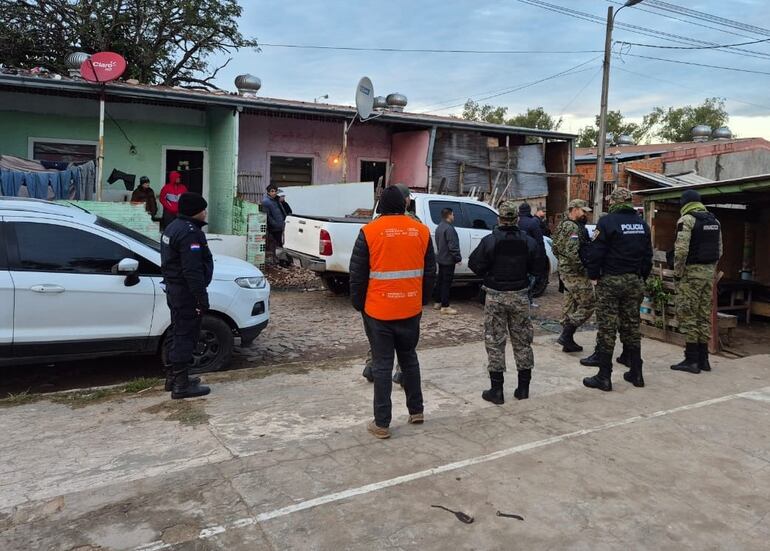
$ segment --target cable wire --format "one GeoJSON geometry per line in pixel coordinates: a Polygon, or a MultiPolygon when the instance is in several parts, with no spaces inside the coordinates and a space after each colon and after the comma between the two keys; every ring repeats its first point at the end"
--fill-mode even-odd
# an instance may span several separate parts
{"type": "Polygon", "coordinates": [[[770,36],[770,29],[756,26],[703,12],[657,0],[648,0],[647,5],[661,10],[684,15],[691,18],[718,24],[728,27],[743,30],[761,35],[770,36]]]}
{"type": "Polygon", "coordinates": [[[708,46],[672,46],[640,43],[623,41],[616,41],[617,44],[624,44],[624,45],[663,49],[686,50],[696,50],[709,49],[728,48],[738,46],[761,43],[766,42],[770,42],[770,38],[756,40],[740,43],[708,46]]]}
{"type": "Polygon", "coordinates": [[[573,97],[562,109],[559,115],[559,119],[561,119],[566,111],[582,94],[590,85],[602,71],[603,65],[600,64],[598,69],[590,78],[586,83],[573,97]]]}
{"type": "Polygon", "coordinates": [[[623,56],[627,56],[651,60],[662,61],[672,63],[696,66],[717,69],[755,74],[766,75],[770,76],[770,72],[753,70],[722,66],[712,65],[686,61],[654,57],[628,53],[624,53],[623,56]]]}
{"type": "Polygon", "coordinates": [[[423,53],[485,54],[562,54],[585,53],[598,53],[602,50],[487,50],[453,49],[415,48],[366,47],[312,45],[265,43],[260,43],[260,47],[270,47],[296,49],[311,49],[344,51],[369,52],[423,53]]]}

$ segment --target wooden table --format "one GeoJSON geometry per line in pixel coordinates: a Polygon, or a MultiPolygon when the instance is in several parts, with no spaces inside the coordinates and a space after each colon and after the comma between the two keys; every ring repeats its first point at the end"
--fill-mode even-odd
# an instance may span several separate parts
{"type": "Polygon", "coordinates": [[[730,299],[730,304],[725,306],[718,306],[718,311],[723,312],[744,310],[746,313],[746,320],[747,326],[751,321],[751,309],[753,294],[754,290],[763,286],[755,281],[741,280],[723,280],[719,282],[719,293],[725,292],[729,293],[730,299]],[[738,293],[742,293],[742,299],[738,299],[738,293]]]}

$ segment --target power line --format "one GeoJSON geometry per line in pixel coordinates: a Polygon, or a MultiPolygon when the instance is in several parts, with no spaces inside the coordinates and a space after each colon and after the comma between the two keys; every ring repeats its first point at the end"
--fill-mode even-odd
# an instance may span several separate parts
{"type": "Polygon", "coordinates": [[[590,85],[602,71],[602,65],[600,65],[598,69],[590,78],[585,84],[561,110],[559,115],[560,119],[561,119],[566,111],[582,94],[590,85]]]}
{"type": "Polygon", "coordinates": [[[766,42],[770,42],[770,38],[756,40],[741,43],[707,46],[672,46],[653,44],[648,44],[623,41],[616,41],[616,43],[625,45],[663,49],[688,50],[695,50],[710,49],[725,48],[766,42]]]}
{"type": "Polygon", "coordinates": [[[451,49],[419,48],[362,47],[340,46],[288,44],[266,43],[260,43],[260,47],[270,47],[296,49],[309,49],[364,52],[384,52],[407,53],[432,53],[475,54],[562,54],[585,53],[600,53],[602,50],[485,50],[451,49]]]}
{"type": "Polygon", "coordinates": [[[624,53],[623,56],[627,56],[651,60],[661,61],[679,64],[689,65],[709,68],[748,73],[754,74],[769,75],[770,77],[770,72],[753,70],[722,66],[713,65],[677,60],[640,55],[638,54],[624,53]]]}
{"type": "MultiPolygon", "coordinates": [[[[633,33],[655,38],[662,38],[671,42],[691,45],[695,44],[708,45],[717,45],[713,42],[704,41],[684,36],[630,24],[626,23],[615,23],[615,27],[620,28],[633,33]]],[[[604,26],[606,25],[606,20],[602,17],[597,16],[584,12],[538,0],[515,0],[519,2],[571,17],[595,23],[604,26]]],[[[739,54],[745,57],[756,57],[762,59],[766,59],[770,58],[770,54],[753,50],[748,50],[737,48],[725,50],[729,53],[739,54]]]]}
{"type": "MultiPolygon", "coordinates": [[[[570,74],[575,74],[573,71],[597,60],[602,56],[597,56],[565,70],[547,77],[521,85],[505,91],[483,97],[476,98],[476,101],[483,101],[508,94],[525,89],[540,83],[570,74]]],[[[431,110],[434,111],[441,111],[463,106],[464,102],[459,104],[453,105],[431,110]]]]}
{"type": "MultiPolygon", "coordinates": [[[[614,69],[641,77],[664,83],[677,86],[681,88],[701,93],[704,91],[691,86],[682,85],[682,83],[656,77],[646,74],[627,69],[623,67],[615,66],[614,69]]],[[[764,109],[770,110],[770,106],[755,103],[730,97],[731,98],[725,98],[726,100],[747,105],[764,109]]]]}
{"type": "Polygon", "coordinates": [[[647,5],[663,10],[687,16],[696,19],[719,24],[728,27],[743,30],[761,35],[770,36],[770,30],[768,29],[744,23],[703,12],[657,0],[648,0],[647,5]]]}

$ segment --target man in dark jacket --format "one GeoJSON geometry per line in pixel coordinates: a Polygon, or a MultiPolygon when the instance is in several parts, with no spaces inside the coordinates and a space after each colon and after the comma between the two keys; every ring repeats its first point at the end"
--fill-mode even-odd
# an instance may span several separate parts
{"type": "Polygon", "coordinates": [[[188,375],[194,351],[199,339],[202,317],[209,307],[207,288],[213,277],[213,259],[202,228],[206,225],[206,201],[199,194],[187,192],[179,196],[179,216],[165,228],[161,242],[161,268],[167,296],[167,302],[171,313],[170,344],[167,356],[172,367],[166,381],[166,391],[170,390],[172,399],[176,399],[208,395],[210,387],[199,385],[200,378],[190,379],[188,375]]]}
{"type": "MultiPolygon", "coordinates": [[[[618,362],[630,367],[623,379],[637,387],[643,387],[640,322],[640,307],[644,293],[644,283],[652,269],[652,248],[650,227],[642,220],[633,207],[631,192],[625,188],[618,188],[611,193],[609,213],[599,220],[585,255],[586,271],[596,290],[596,318],[598,326],[595,357],[599,370],[596,376],[584,378],[583,382],[585,386],[611,392],[612,355],[617,331],[624,348],[618,362]]],[[[591,364],[581,361],[585,366],[591,364]]]]}
{"type": "Polygon", "coordinates": [[[416,349],[418,343],[422,306],[427,303],[433,286],[436,268],[433,247],[428,227],[404,215],[406,202],[402,193],[396,187],[392,186],[385,189],[381,196],[378,209],[381,215],[362,229],[354,246],[349,268],[351,300],[355,309],[362,312],[373,355],[374,399],[374,420],[368,424],[367,430],[377,438],[389,438],[392,413],[391,394],[394,356],[397,356],[403,373],[402,383],[409,413],[409,423],[422,423],[424,419],[419,364],[416,349]]]}
{"type": "Polygon", "coordinates": [[[441,314],[450,315],[455,315],[459,312],[449,306],[450,292],[456,265],[462,261],[458,234],[453,225],[454,217],[452,208],[445,208],[441,210],[442,221],[435,230],[435,240],[437,249],[438,277],[433,296],[434,300],[434,309],[440,310],[441,314]]]}
{"type": "MultiPolygon", "coordinates": [[[[525,202],[520,204],[519,209],[519,217],[518,226],[520,230],[526,233],[535,240],[540,250],[541,257],[546,258],[545,246],[542,227],[540,219],[532,215],[531,206],[525,202]]],[[[534,287],[538,281],[542,281],[542,278],[547,277],[545,269],[542,274],[531,279],[530,284],[530,289],[534,287]]],[[[530,295],[530,301],[532,304],[532,298],[530,295]]]]}
{"type": "Polygon", "coordinates": [[[540,220],[541,228],[542,233],[544,237],[551,237],[551,231],[549,227],[545,211],[541,208],[536,211],[535,217],[540,220]]]}
{"type": "Polygon", "coordinates": [[[266,190],[266,195],[263,200],[262,205],[262,209],[266,216],[267,220],[267,252],[274,256],[276,248],[283,245],[283,237],[285,225],[286,214],[280,203],[278,195],[279,193],[278,187],[271,183],[266,190]]]}
{"type": "Polygon", "coordinates": [[[154,191],[150,186],[150,179],[146,176],[141,176],[139,187],[132,193],[131,202],[138,203],[144,203],[146,211],[155,219],[158,209],[156,198],[154,191]]]}
{"type": "Polygon", "coordinates": [[[518,375],[518,386],[513,395],[518,399],[527,399],[534,360],[531,344],[533,339],[533,328],[530,316],[529,289],[529,276],[540,277],[545,266],[545,258],[534,239],[518,228],[519,210],[514,202],[505,202],[499,209],[499,227],[483,239],[469,258],[469,268],[484,279],[485,301],[485,339],[491,388],[482,393],[482,398],[495,404],[504,404],[503,390],[505,366],[505,346],[508,335],[511,339],[518,375]]]}

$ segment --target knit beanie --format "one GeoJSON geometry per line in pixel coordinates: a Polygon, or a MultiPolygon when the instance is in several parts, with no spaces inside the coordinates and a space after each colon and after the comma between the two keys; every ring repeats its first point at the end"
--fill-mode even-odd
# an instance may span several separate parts
{"type": "Polygon", "coordinates": [[[680,206],[684,206],[687,204],[694,202],[701,202],[701,196],[697,191],[693,190],[687,190],[683,192],[680,201],[680,206]]]}
{"type": "Polygon", "coordinates": [[[404,214],[406,204],[405,199],[401,191],[395,186],[389,186],[382,192],[378,207],[378,212],[381,214],[404,214]]]}
{"type": "Polygon", "coordinates": [[[207,208],[207,202],[203,197],[196,193],[190,192],[186,192],[181,195],[178,202],[179,213],[185,216],[193,217],[203,211],[207,208]]]}

